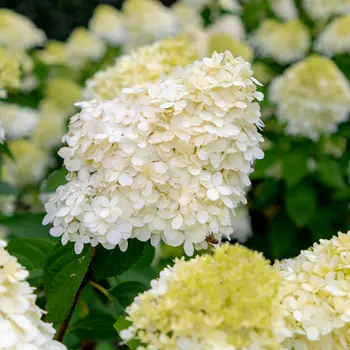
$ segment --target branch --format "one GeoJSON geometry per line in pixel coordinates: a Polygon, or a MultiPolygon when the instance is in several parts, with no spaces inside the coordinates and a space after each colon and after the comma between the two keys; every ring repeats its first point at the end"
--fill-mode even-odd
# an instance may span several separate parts
{"type": "Polygon", "coordinates": [[[80,286],[76,294],[70,310],[68,315],[61,325],[57,333],[56,340],[60,342],[64,341],[63,340],[73,313],[79,299],[85,286],[88,282],[88,276],[90,275],[91,265],[92,260],[95,252],[95,248],[93,246],[90,251],[90,258],[89,267],[85,277],[80,286]]]}

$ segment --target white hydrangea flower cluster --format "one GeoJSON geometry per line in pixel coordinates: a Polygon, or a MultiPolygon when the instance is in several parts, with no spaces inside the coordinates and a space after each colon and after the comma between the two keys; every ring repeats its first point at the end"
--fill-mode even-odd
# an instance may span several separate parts
{"type": "Polygon", "coordinates": [[[127,41],[127,36],[126,25],[125,20],[122,14],[118,10],[111,6],[106,4],[101,5],[97,6],[89,23],[89,29],[96,35],[108,43],[113,46],[117,46],[123,44],[127,41]]]}
{"type": "Polygon", "coordinates": [[[350,1],[348,0],[303,0],[303,6],[306,11],[311,18],[315,20],[326,20],[333,16],[337,15],[350,14],[350,1]]]}
{"type": "Polygon", "coordinates": [[[241,9],[241,5],[240,7],[239,1],[235,0],[182,0],[183,3],[189,6],[196,8],[197,10],[201,10],[202,9],[206,6],[210,6],[211,4],[218,5],[223,9],[227,11],[235,12],[239,12],[241,9]]]}
{"type": "Polygon", "coordinates": [[[315,244],[310,250],[302,251],[300,255],[294,259],[290,259],[276,264],[285,276],[284,286],[281,292],[283,296],[282,304],[285,314],[285,319],[290,335],[283,344],[286,349],[301,350],[305,349],[314,350],[327,349],[346,350],[350,348],[350,240],[350,231],[346,234],[341,233],[330,240],[321,240],[319,244],[315,244]]]}
{"type": "Polygon", "coordinates": [[[327,25],[319,35],[316,40],[315,47],[316,51],[324,54],[330,56],[337,54],[348,53],[350,52],[350,39],[349,41],[350,33],[350,15],[346,15],[334,19],[331,23],[327,25]]]}
{"type": "Polygon", "coordinates": [[[269,4],[274,13],[281,19],[284,20],[290,20],[298,17],[298,11],[295,5],[294,0],[269,0],[269,4]]]}
{"type": "Polygon", "coordinates": [[[73,240],[77,254],[82,251],[84,244],[96,245],[100,243],[109,250],[118,245],[124,251],[127,247],[127,240],[132,237],[143,241],[150,240],[154,246],[161,240],[172,246],[184,245],[186,254],[193,255],[194,249],[207,247],[206,237],[211,234],[220,242],[222,235],[232,235],[230,214],[241,202],[246,203],[245,195],[246,187],[250,185],[249,175],[252,170],[252,162],[264,155],[258,144],[263,140],[257,128],[262,127],[259,104],[254,100],[261,100],[263,96],[256,88],[250,65],[241,58],[233,58],[229,51],[195,62],[185,68],[179,68],[169,78],[141,87],[124,89],[118,99],[101,103],[95,101],[82,103],[82,111],[71,119],[70,132],[64,137],[69,146],[61,149],[59,153],[64,159],[65,166],[71,173],[69,183],[58,188],[55,197],[46,204],[47,214],[43,223],[53,222],[52,236],[62,236],[62,244],[73,240]]]}
{"type": "Polygon", "coordinates": [[[298,135],[311,138],[313,140],[317,140],[321,134],[327,134],[334,133],[337,129],[337,125],[348,120],[350,109],[350,85],[347,79],[334,63],[329,59],[325,57],[313,55],[287,69],[282,75],[274,79],[270,87],[269,95],[272,102],[277,105],[277,117],[282,123],[286,123],[286,132],[292,135],[298,135]]]}
{"type": "Polygon", "coordinates": [[[18,49],[23,50],[30,49],[34,47],[43,45],[46,40],[46,36],[44,32],[35,26],[35,24],[26,17],[5,8],[0,8],[0,43],[7,47],[14,49],[18,49]]]}
{"type": "Polygon", "coordinates": [[[37,110],[15,104],[7,103],[0,103],[0,116],[3,128],[8,138],[12,139],[16,139],[26,137],[31,135],[37,124],[39,120],[40,116],[39,112],[37,110]]]}
{"type": "Polygon", "coordinates": [[[243,24],[239,17],[237,16],[227,14],[227,15],[222,16],[210,26],[206,29],[210,35],[217,34],[224,34],[235,39],[240,40],[244,40],[245,36],[245,29],[243,24]]]}
{"type": "Polygon", "coordinates": [[[307,54],[311,43],[310,35],[307,27],[302,22],[297,19],[282,23],[272,19],[268,19],[263,22],[251,39],[251,42],[261,57],[267,57],[274,58],[279,63],[285,65],[299,60],[307,54]]]}
{"type": "Polygon", "coordinates": [[[33,292],[33,288],[25,280],[29,274],[18,262],[16,258],[12,256],[5,250],[6,242],[0,239],[0,302],[1,306],[0,313],[0,349],[7,350],[19,350],[23,349],[38,350],[63,350],[67,348],[62,344],[53,340],[55,330],[52,325],[44,322],[41,319],[43,312],[35,303],[37,297],[33,292]]]}

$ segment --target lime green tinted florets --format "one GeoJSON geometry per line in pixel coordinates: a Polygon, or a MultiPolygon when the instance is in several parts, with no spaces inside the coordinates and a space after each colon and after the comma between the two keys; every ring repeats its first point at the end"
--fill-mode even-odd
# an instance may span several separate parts
{"type": "Polygon", "coordinates": [[[98,72],[92,79],[87,82],[87,87],[85,92],[86,98],[105,99],[112,99],[118,96],[122,89],[126,87],[131,87],[148,82],[154,81],[162,75],[168,74],[178,66],[186,66],[197,59],[197,53],[195,49],[186,38],[179,37],[177,38],[171,38],[154,44],[150,46],[146,46],[139,49],[129,55],[122,56],[116,60],[115,65],[103,71],[98,72]]]}
{"type": "Polygon", "coordinates": [[[15,89],[19,87],[20,81],[20,61],[16,54],[0,46],[0,93],[9,89],[15,89]]]}
{"type": "Polygon", "coordinates": [[[158,349],[162,350],[187,349],[251,349],[255,346],[260,349],[278,349],[277,338],[281,330],[282,322],[278,295],[281,282],[281,275],[271,267],[261,254],[239,245],[231,245],[225,244],[216,250],[213,256],[205,255],[188,261],[176,260],[174,267],[162,271],[158,280],[152,282],[152,289],[137,297],[134,302],[127,310],[132,326],[121,333],[124,339],[136,337],[144,344],[146,349],[158,349]]]}

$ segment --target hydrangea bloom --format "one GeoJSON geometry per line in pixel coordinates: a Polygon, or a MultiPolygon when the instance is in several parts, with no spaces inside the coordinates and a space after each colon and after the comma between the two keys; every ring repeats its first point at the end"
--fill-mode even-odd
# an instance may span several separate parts
{"type": "Polygon", "coordinates": [[[92,17],[89,23],[89,29],[95,34],[113,46],[117,46],[125,43],[127,39],[126,24],[122,14],[118,10],[111,6],[106,4],[97,6],[92,17]]]}
{"type": "Polygon", "coordinates": [[[207,350],[218,349],[279,349],[278,342],[284,331],[282,312],[279,303],[279,291],[282,280],[280,273],[272,268],[260,253],[248,249],[242,246],[225,244],[215,250],[214,256],[206,255],[187,261],[183,260],[175,260],[175,264],[172,268],[168,267],[161,272],[159,279],[152,281],[150,290],[138,296],[127,310],[127,319],[133,323],[128,329],[121,331],[121,336],[126,341],[133,338],[139,339],[143,345],[142,349],[184,350],[195,349],[207,350]]]}
{"type": "MultiPolygon", "coordinates": [[[[3,215],[7,216],[11,216],[14,214],[15,210],[15,205],[17,197],[14,195],[0,195],[0,213],[3,215]]],[[[0,236],[1,237],[2,237],[1,233],[0,236]]]]}
{"type": "Polygon", "coordinates": [[[245,242],[251,237],[253,233],[252,231],[251,220],[248,209],[246,206],[240,205],[231,216],[231,225],[233,229],[233,233],[231,237],[231,238],[236,240],[241,243],[245,242]]]}
{"type": "Polygon", "coordinates": [[[64,345],[52,340],[56,330],[51,325],[40,320],[44,312],[35,304],[36,298],[31,287],[25,280],[29,275],[27,271],[18,263],[16,258],[12,256],[5,250],[6,244],[3,240],[0,240],[0,301],[1,305],[0,320],[0,348],[6,350],[26,349],[37,350],[63,350],[67,348],[64,345]]]}
{"type": "Polygon", "coordinates": [[[208,27],[208,30],[209,34],[224,34],[229,36],[237,40],[244,40],[245,36],[245,30],[244,26],[242,22],[238,16],[230,15],[226,15],[219,17],[219,18],[215,23],[208,27]]]}
{"type": "Polygon", "coordinates": [[[169,74],[178,66],[185,66],[194,61],[197,57],[196,49],[185,37],[177,37],[154,43],[153,45],[142,47],[128,55],[123,56],[117,59],[114,66],[107,68],[106,70],[97,72],[94,77],[87,81],[85,92],[86,99],[113,99],[118,96],[123,88],[142,84],[154,81],[163,75],[169,74]]]}
{"type": "Polygon", "coordinates": [[[281,19],[284,20],[290,20],[298,17],[298,11],[295,5],[294,0],[269,0],[269,4],[274,13],[281,19]]]}
{"type": "Polygon", "coordinates": [[[194,246],[199,249],[207,246],[206,237],[210,232],[219,241],[224,233],[227,237],[233,232],[230,223],[230,213],[241,202],[245,203],[245,188],[250,185],[249,177],[254,159],[264,157],[258,144],[263,140],[257,128],[262,126],[259,106],[255,99],[261,100],[263,96],[257,91],[250,65],[241,58],[233,58],[229,51],[193,63],[184,69],[179,67],[169,78],[141,87],[124,89],[118,99],[101,103],[95,101],[81,104],[82,111],[71,119],[70,132],[64,137],[69,146],[61,149],[59,153],[64,159],[65,166],[72,172],[70,183],[57,189],[57,195],[46,205],[47,213],[44,223],[53,222],[52,235],[62,237],[62,242],[76,241],[76,251],[81,251],[84,243],[101,244],[108,249],[119,245],[124,250],[127,246],[127,239],[134,238],[144,241],[151,239],[152,244],[157,244],[162,238],[168,245],[177,246],[183,244],[188,255],[193,255],[194,246]]]}
{"type": "Polygon", "coordinates": [[[5,139],[5,132],[3,128],[1,120],[0,121],[0,144],[3,144],[5,139]]]}
{"type": "Polygon", "coordinates": [[[311,250],[303,251],[298,257],[277,263],[276,266],[281,270],[285,277],[284,287],[282,289],[282,306],[284,310],[286,323],[290,335],[283,344],[288,349],[308,349],[312,350],[325,349],[345,350],[350,348],[350,273],[349,269],[350,255],[350,230],[347,235],[341,233],[330,240],[321,240],[319,244],[315,243],[311,250]]]}
{"type": "Polygon", "coordinates": [[[213,2],[216,6],[217,3],[222,9],[233,12],[238,12],[241,10],[241,6],[237,0],[182,0],[183,2],[184,3],[197,9],[197,10],[201,10],[206,6],[210,6],[213,2]]]}
{"type": "Polygon", "coordinates": [[[335,132],[338,124],[347,120],[350,109],[350,85],[346,78],[343,74],[332,61],[325,57],[313,55],[287,69],[284,74],[276,78],[270,86],[270,98],[277,106],[277,116],[282,123],[286,123],[286,129],[289,134],[305,136],[315,140],[323,133],[327,134],[335,132]]]}
{"type": "Polygon", "coordinates": [[[250,63],[253,59],[254,53],[251,47],[246,43],[233,38],[225,34],[214,34],[209,37],[209,52],[213,52],[216,51],[221,52],[227,50],[231,52],[234,57],[241,57],[250,63]]]}
{"type": "Polygon", "coordinates": [[[349,53],[350,51],[350,39],[349,41],[350,33],[350,15],[345,15],[335,19],[328,25],[324,29],[319,35],[316,40],[315,50],[319,52],[331,56],[336,54],[349,53]]]}
{"type": "Polygon", "coordinates": [[[0,103],[0,114],[3,127],[8,138],[22,138],[31,135],[38,121],[40,116],[38,111],[27,107],[22,107],[16,104],[4,103],[0,103]]]}
{"type": "Polygon", "coordinates": [[[42,50],[37,51],[37,57],[44,63],[48,65],[61,65],[68,64],[67,59],[66,45],[62,42],[54,40],[49,40],[44,49],[42,50]]]}
{"type": "Polygon", "coordinates": [[[56,106],[57,105],[48,99],[44,99],[40,105],[40,119],[38,122],[31,138],[34,144],[35,144],[46,149],[61,145],[61,140],[66,131],[66,127],[67,115],[66,111],[56,106]]]}
{"type": "Polygon", "coordinates": [[[57,77],[49,80],[46,87],[45,92],[45,97],[54,104],[58,108],[68,114],[74,113],[75,108],[73,104],[81,100],[83,92],[81,87],[74,81],[69,79],[57,77]]]}
{"type": "Polygon", "coordinates": [[[153,0],[129,0],[124,3],[122,10],[125,16],[125,20],[128,36],[128,40],[126,44],[126,50],[131,51],[137,47],[153,43],[155,41],[164,39],[179,34],[180,27],[178,19],[173,12],[159,1],[153,0]]]}
{"type": "Polygon", "coordinates": [[[348,0],[303,0],[303,6],[306,11],[311,18],[315,20],[326,20],[335,15],[346,14],[350,14],[350,1],[348,0]]]}
{"type": "Polygon", "coordinates": [[[20,61],[18,56],[12,52],[0,46],[0,98],[6,95],[6,89],[15,89],[19,87],[20,83],[20,61]]]}
{"type": "Polygon", "coordinates": [[[35,26],[35,24],[27,18],[8,9],[0,8],[0,43],[10,48],[17,49],[30,49],[36,46],[42,45],[46,40],[46,36],[44,32],[35,26]]]}
{"type": "Polygon", "coordinates": [[[308,52],[310,45],[310,36],[307,28],[300,20],[292,20],[285,23],[279,23],[277,20],[269,19],[264,21],[255,33],[251,41],[251,42],[261,57],[270,57],[275,59],[279,64],[288,64],[296,61],[304,57],[308,52]]]}
{"type": "Polygon", "coordinates": [[[71,33],[67,41],[66,48],[66,52],[70,66],[79,66],[87,61],[96,61],[100,59],[104,54],[106,49],[104,42],[98,37],[94,34],[86,29],[82,27],[78,27],[71,33]]]}
{"type": "Polygon", "coordinates": [[[47,169],[50,164],[50,160],[48,154],[41,148],[35,145],[31,142],[23,139],[9,141],[9,147],[15,158],[15,161],[9,158],[5,158],[2,170],[2,176],[4,180],[16,187],[22,187],[35,184],[43,178],[47,169]]]}

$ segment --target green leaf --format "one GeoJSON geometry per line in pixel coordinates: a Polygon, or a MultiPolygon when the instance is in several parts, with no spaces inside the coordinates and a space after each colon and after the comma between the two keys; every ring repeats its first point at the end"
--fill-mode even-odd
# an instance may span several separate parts
{"type": "Polygon", "coordinates": [[[115,319],[111,314],[104,312],[93,310],[85,317],[80,319],[76,322],[69,328],[69,332],[72,333],[79,338],[83,340],[98,341],[114,341],[118,340],[118,335],[117,335],[113,326],[115,319]]]}
{"type": "Polygon", "coordinates": [[[43,193],[48,193],[55,192],[58,187],[67,183],[66,177],[68,173],[66,169],[63,167],[58,170],[56,170],[50,174],[44,182],[42,186],[41,191],[43,193]]]}
{"type": "Polygon", "coordinates": [[[15,188],[11,186],[7,183],[2,181],[0,181],[0,195],[16,195],[18,192],[19,191],[15,188]]]}
{"type": "Polygon", "coordinates": [[[18,214],[11,217],[0,220],[0,224],[7,227],[10,233],[10,234],[14,235],[18,237],[24,237],[28,238],[29,237],[44,238],[50,237],[49,232],[49,226],[42,226],[42,221],[44,217],[44,214],[18,214]]]}
{"type": "Polygon", "coordinates": [[[37,238],[20,238],[12,237],[8,243],[7,249],[10,254],[17,257],[20,264],[24,266],[30,273],[30,277],[35,277],[42,276],[45,263],[47,257],[52,250],[55,244],[53,240],[49,239],[37,238]]]}
{"type": "MultiPolygon", "coordinates": [[[[127,321],[124,316],[120,316],[116,322],[115,321],[114,327],[117,331],[120,336],[120,331],[127,329],[131,324],[131,322],[127,321]]],[[[130,349],[135,350],[140,346],[143,345],[137,340],[132,340],[126,343],[126,344],[130,349]]]]}
{"type": "Polygon", "coordinates": [[[4,143],[0,143],[0,154],[3,153],[7,155],[7,156],[13,160],[14,160],[14,157],[11,152],[6,142],[4,143]]]}
{"type": "Polygon", "coordinates": [[[80,255],[75,254],[72,242],[63,247],[59,242],[48,257],[45,265],[44,274],[44,281],[47,299],[46,310],[48,313],[47,317],[50,322],[60,322],[64,320],[68,314],[72,304],[80,286],[81,285],[88,270],[90,259],[90,246],[86,245],[83,251],[80,255]]]}
{"type": "Polygon", "coordinates": [[[312,218],[308,224],[308,228],[309,228],[312,239],[315,242],[320,240],[318,239],[329,239],[334,235],[334,231],[332,227],[332,209],[324,208],[320,209],[322,210],[318,210],[316,215],[312,218]]]}
{"type": "Polygon", "coordinates": [[[155,254],[155,248],[149,243],[151,242],[146,242],[141,256],[133,266],[133,269],[137,269],[141,268],[148,267],[150,266],[154,258],[155,254]]]}
{"type": "Polygon", "coordinates": [[[249,178],[253,179],[257,179],[262,178],[266,176],[267,172],[278,160],[278,150],[275,148],[273,148],[266,151],[265,151],[263,159],[256,160],[254,164],[254,171],[249,178]]]}
{"type": "Polygon", "coordinates": [[[125,308],[131,304],[134,299],[138,294],[143,292],[147,289],[145,285],[142,283],[135,281],[128,281],[130,282],[125,282],[118,285],[109,292],[113,297],[117,299],[118,303],[119,303],[125,308]]]}
{"type": "Polygon", "coordinates": [[[317,163],[317,172],[319,176],[321,181],[329,186],[336,188],[342,188],[346,186],[339,164],[335,161],[329,158],[325,158],[317,163]]]}
{"type": "Polygon", "coordinates": [[[295,240],[297,233],[295,226],[288,217],[285,213],[281,212],[273,219],[268,230],[267,236],[268,240],[269,247],[273,258],[281,259],[286,257],[288,250],[295,240]]]}
{"type": "Polygon", "coordinates": [[[282,170],[284,179],[286,183],[290,188],[296,185],[307,175],[308,171],[308,167],[307,163],[308,157],[308,152],[301,149],[295,149],[297,150],[292,150],[284,155],[283,162],[282,170]]]}
{"type": "Polygon", "coordinates": [[[143,253],[144,248],[146,244],[136,239],[128,240],[128,248],[126,252],[123,252],[117,247],[111,250],[107,250],[101,246],[102,245],[97,246],[93,261],[92,262],[93,275],[96,280],[100,280],[104,278],[110,277],[117,276],[121,274],[129,269],[139,260],[143,253]]]}
{"type": "Polygon", "coordinates": [[[311,219],[315,215],[317,208],[317,197],[315,189],[310,185],[306,183],[302,183],[292,189],[288,190],[286,194],[285,202],[287,211],[290,217],[293,221],[298,227],[304,227],[311,219]]]}

